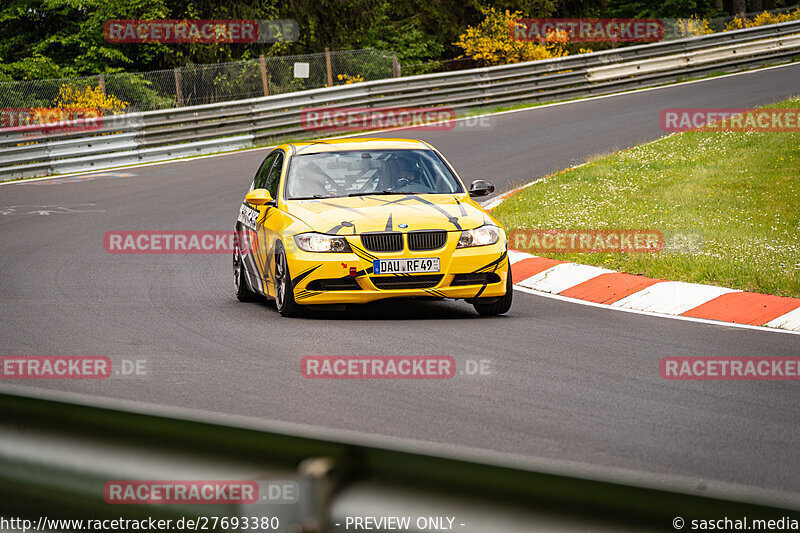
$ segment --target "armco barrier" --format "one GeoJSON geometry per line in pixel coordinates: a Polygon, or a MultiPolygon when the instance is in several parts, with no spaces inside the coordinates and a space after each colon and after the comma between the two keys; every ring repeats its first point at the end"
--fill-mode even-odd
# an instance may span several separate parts
{"type": "Polygon", "coordinates": [[[367,107],[426,107],[444,105],[459,111],[515,104],[562,100],[578,97],[606,94],[628,89],[655,86],[691,76],[699,76],[714,72],[732,72],[763,65],[789,61],[800,54],[800,21],[783,23],[678,40],[524,63],[374,81],[223,103],[105,117],[102,128],[87,132],[48,133],[38,138],[24,139],[17,133],[0,132],[0,181],[24,177],[107,168],[142,162],[230,150],[271,142],[282,137],[312,136],[300,124],[301,111],[307,107],[332,106],[367,107]]]}
{"type": "Polygon", "coordinates": [[[800,517],[797,495],[668,476],[594,467],[586,465],[354,433],[320,432],[308,427],[148,406],[55,392],[8,392],[0,392],[0,516],[55,519],[118,518],[241,517],[279,517],[281,526],[269,530],[317,533],[345,530],[347,516],[446,516],[458,519],[451,530],[472,533],[544,530],[672,531],[674,517],[713,519],[768,519],[800,517]],[[297,498],[293,504],[108,504],[104,499],[104,485],[111,480],[283,480],[297,485],[297,498]]]}

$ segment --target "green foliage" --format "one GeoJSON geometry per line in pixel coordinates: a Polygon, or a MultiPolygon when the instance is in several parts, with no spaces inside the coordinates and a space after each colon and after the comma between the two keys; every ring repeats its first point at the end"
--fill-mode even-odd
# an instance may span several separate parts
{"type": "Polygon", "coordinates": [[[399,61],[403,63],[410,63],[430,60],[441,56],[444,49],[444,44],[438,41],[436,37],[424,33],[420,27],[420,18],[418,14],[400,20],[392,11],[392,4],[383,1],[377,9],[375,20],[362,36],[359,48],[371,48],[396,53],[399,61]]]}
{"type": "MultiPolygon", "coordinates": [[[[468,27],[477,27],[483,19],[482,8],[493,7],[500,12],[519,12],[526,17],[632,17],[687,18],[693,15],[703,18],[734,14],[718,9],[716,0],[354,0],[0,0],[0,81],[58,78],[125,72],[148,72],[192,64],[222,63],[267,56],[318,53],[328,46],[332,51],[368,48],[395,53],[404,65],[454,58],[463,52],[454,44],[468,27]],[[112,44],[105,41],[102,32],[103,24],[110,19],[166,19],[219,19],[238,18],[261,19],[296,19],[300,30],[298,41],[293,43],[207,44],[112,44]]],[[[774,6],[779,7],[792,0],[774,0],[774,6]]],[[[724,2],[729,11],[733,4],[724,2]]]]}

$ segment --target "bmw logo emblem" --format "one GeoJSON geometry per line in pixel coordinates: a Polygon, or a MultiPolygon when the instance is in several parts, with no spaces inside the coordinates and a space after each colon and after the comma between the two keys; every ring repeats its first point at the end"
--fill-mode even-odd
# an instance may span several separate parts
{"type": "Polygon", "coordinates": [[[409,226],[406,224],[401,224],[403,223],[397,225],[399,226],[397,227],[402,228],[406,228],[409,226]]]}

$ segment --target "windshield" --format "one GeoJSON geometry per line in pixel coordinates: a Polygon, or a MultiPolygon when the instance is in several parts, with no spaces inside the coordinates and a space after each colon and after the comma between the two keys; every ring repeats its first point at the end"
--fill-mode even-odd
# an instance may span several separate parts
{"type": "Polygon", "coordinates": [[[461,184],[435,152],[428,150],[368,150],[364,151],[344,151],[297,155],[292,160],[286,182],[286,196],[288,200],[382,194],[451,194],[464,192],[461,184]]]}

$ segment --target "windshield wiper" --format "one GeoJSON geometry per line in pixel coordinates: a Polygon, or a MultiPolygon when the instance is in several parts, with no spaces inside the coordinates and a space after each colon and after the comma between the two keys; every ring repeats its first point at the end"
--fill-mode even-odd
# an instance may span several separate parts
{"type": "Polygon", "coordinates": [[[293,200],[299,200],[314,199],[333,198],[329,196],[325,196],[317,194],[316,195],[303,197],[294,197],[290,199],[293,200]]]}
{"type": "Polygon", "coordinates": [[[387,190],[382,191],[364,192],[355,193],[351,193],[347,195],[350,197],[358,196],[375,195],[401,195],[412,194],[407,192],[387,190]]]}

